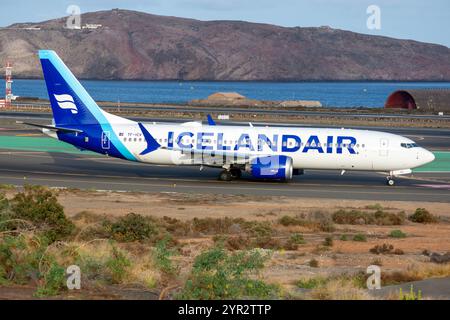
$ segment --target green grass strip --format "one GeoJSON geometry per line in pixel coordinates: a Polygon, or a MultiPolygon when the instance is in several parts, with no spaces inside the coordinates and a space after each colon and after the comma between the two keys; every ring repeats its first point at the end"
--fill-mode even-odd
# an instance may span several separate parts
{"type": "Polygon", "coordinates": [[[94,155],[97,154],[89,151],[82,151],[67,143],[48,137],[30,137],[8,136],[0,136],[0,149],[18,150],[25,151],[57,152],[65,153],[80,154],[85,154],[94,155]]]}
{"type": "Polygon", "coordinates": [[[417,172],[450,172],[450,152],[439,152],[435,151],[437,152],[433,152],[436,158],[433,162],[421,167],[417,168],[412,171],[417,172]]]}

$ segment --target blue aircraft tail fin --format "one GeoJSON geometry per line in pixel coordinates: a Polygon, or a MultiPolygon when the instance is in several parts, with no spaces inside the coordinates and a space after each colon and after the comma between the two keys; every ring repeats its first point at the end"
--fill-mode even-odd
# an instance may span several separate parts
{"type": "Polygon", "coordinates": [[[88,124],[100,124],[108,122],[104,113],[64,63],[54,51],[50,50],[40,50],[39,55],[51,105],[53,113],[55,126],[64,126],[77,127],[88,124]]]}

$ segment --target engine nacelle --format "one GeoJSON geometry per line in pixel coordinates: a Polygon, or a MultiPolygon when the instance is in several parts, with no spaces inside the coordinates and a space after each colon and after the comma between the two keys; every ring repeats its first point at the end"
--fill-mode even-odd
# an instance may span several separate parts
{"type": "Polygon", "coordinates": [[[273,156],[269,156],[259,157],[252,160],[251,163],[246,166],[246,171],[250,173],[254,178],[261,179],[291,180],[293,175],[293,162],[292,158],[285,156],[271,155],[273,156]]]}

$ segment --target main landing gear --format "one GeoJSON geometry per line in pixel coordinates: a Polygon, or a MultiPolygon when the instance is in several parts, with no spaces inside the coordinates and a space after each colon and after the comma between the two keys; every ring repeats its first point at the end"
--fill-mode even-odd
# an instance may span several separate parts
{"type": "Polygon", "coordinates": [[[221,172],[219,176],[219,180],[222,181],[231,181],[236,179],[240,179],[242,175],[242,171],[238,168],[231,168],[228,170],[226,169],[221,172]]]}

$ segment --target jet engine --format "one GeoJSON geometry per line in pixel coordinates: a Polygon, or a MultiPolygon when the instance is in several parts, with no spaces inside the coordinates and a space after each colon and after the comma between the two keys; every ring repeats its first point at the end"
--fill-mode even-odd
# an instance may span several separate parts
{"type": "Polygon", "coordinates": [[[246,165],[246,171],[250,173],[254,178],[259,179],[289,180],[291,180],[293,175],[293,161],[291,157],[274,155],[266,156],[260,157],[253,159],[250,163],[246,165]]]}

